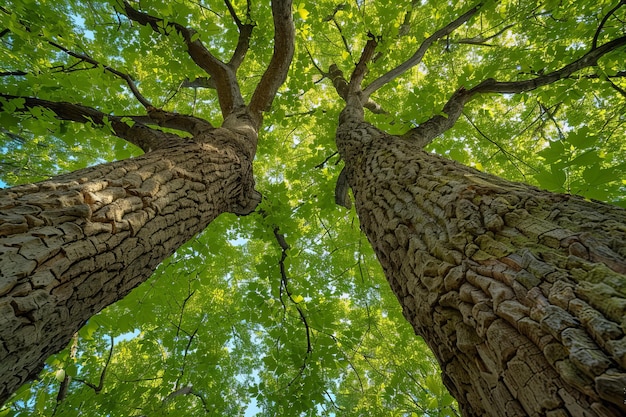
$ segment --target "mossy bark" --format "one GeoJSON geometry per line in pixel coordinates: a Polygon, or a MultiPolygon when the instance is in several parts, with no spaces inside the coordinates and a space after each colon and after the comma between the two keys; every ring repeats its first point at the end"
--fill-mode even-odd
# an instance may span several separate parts
{"type": "Polygon", "coordinates": [[[372,244],[407,319],[433,350],[442,368],[444,382],[458,401],[465,416],[621,416],[626,412],[626,336],[626,212],[620,208],[571,196],[547,192],[524,184],[509,182],[424,151],[414,141],[391,136],[344,112],[335,140],[346,165],[347,180],[353,192],[362,229],[372,244]]]}

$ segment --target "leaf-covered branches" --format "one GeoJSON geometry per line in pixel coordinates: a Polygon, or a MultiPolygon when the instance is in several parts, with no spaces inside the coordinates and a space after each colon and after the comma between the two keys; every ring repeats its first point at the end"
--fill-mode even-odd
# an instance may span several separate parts
{"type": "Polygon", "coordinates": [[[595,66],[600,58],[608,53],[626,45],[626,36],[622,36],[606,43],[599,47],[594,48],[578,59],[559,69],[544,75],[529,80],[505,82],[500,82],[490,79],[484,81],[470,90],[471,95],[481,93],[518,93],[533,90],[539,87],[547,85],[568,77],[572,74],[584,68],[595,66]]]}
{"type": "MultiPolygon", "coordinates": [[[[230,61],[225,63],[212,54],[200,40],[196,31],[177,23],[168,21],[137,10],[125,1],[124,6],[125,12],[130,19],[142,25],[150,26],[154,31],[168,35],[172,29],[183,37],[188,54],[197,65],[210,75],[212,83],[216,88],[222,113],[225,118],[239,109],[243,109],[245,105],[236,77],[236,71],[242,62],[249,47],[250,38],[254,25],[250,22],[250,3],[247,4],[246,23],[242,22],[230,1],[226,0],[225,4],[240,33],[237,45],[230,61]]],[[[252,95],[248,108],[255,128],[260,126],[262,112],[269,108],[279,88],[284,82],[287,76],[287,72],[292,59],[295,47],[294,43],[295,31],[292,14],[292,0],[274,0],[272,4],[272,9],[274,28],[274,52],[265,72],[252,95]]]]}
{"type": "Polygon", "coordinates": [[[601,33],[604,26],[610,17],[620,8],[626,4],[626,0],[620,0],[618,4],[614,7],[604,16],[599,25],[594,35],[592,42],[592,50],[597,48],[598,39],[601,33]]]}
{"type": "Polygon", "coordinates": [[[102,67],[106,71],[111,73],[124,80],[137,100],[145,107],[149,107],[153,105],[141,94],[132,78],[127,74],[117,70],[107,65],[103,65],[96,60],[84,54],[81,54],[71,51],[63,46],[53,41],[48,41],[49,44],[71,56],[78,59],[83,62],[86,62],[96,67],[102,67]]]}
{"type": "Polygon", "coordinates": [[[488,93],[514,94],[533,90],[537,88],[551,84],[563,79],[584,68],[595,66],[600,58],[608,53],[626,45],[626,35],[591,50],[578,59],[552,72],[529,80],[513,81],[497,81],[491,78],[483,81],[469,90],[462,86],[452,95],[441,111],[445,115],[436,115],[418,127],[409,131],[405,136],[418,140],[423,147],[436,137],[452,127],[460,116],[466,103],[476,95],[488,93]]]}
{"type": "MultiPolygon", "coordinates": [[[[89,107],[67,102],[59,102],[40,99],[32,97],[22,97],[0,94],[0,98],[7,100],[15,100],[22,103],[14,111],[19,112],[25,112],[35,107],[41,107],[53,111],[58,119],[83,123],[90,123],[102,127],[107,126],[113,134],[134,144],[146,152],[170,145],[181,140],[180,136],[151,128],[144,123],[159,125],[158,118],[152,119],[145,116],[114,116],[89,107]]],[[[165,122],[164,127],[180,128],[180,122],[169,124],[165,122]]],[[[0,100],[0,111],[4,106],[0,100]]],[[[172,118],[178,122],[177,118],[172,118]]],[[[161,119],[166,120],[163,116],[161,119]]]]}
{"type": "Polygon", "coordinates": [[[195,63],[214,79],[222,113],[224,117],[232,113],[234,109],[243,107],[244,103],[235,76],[234,71],[227,65],[212,54],[200,40],[197,31],[186,27],[178,23],[165,20],[137,10],[125,1],[124,4],[124,10],[127,16],[132,20],[144,26],[149,26],[156,32],[168,35],[172,29],[182,36],[184,41],[189,55],[195,63]]]}
{"type": "Polygon", "coordinates": [[[410,58],[380,77],[375,80],[363,89],[363,97],[367,98],[374,92],[392,80],[406,72],[409,69],[420,63],[423,57],[432,44],[438,40],[448,35],[463,24],[470,20],[482,7],[482,3],[479,3],[459,17],[445,26],[441,28],[424,40],[416,52],[410,58]]]}

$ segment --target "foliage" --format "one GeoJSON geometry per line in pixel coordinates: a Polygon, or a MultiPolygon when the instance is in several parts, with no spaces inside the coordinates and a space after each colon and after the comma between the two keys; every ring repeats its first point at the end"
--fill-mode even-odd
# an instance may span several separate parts
{"type": "MultiPolygon", "coordinates": [[[[335,153],[333,138],[341,103],[325,74],[332,63],[349,75],[370,33],[382,37],[367,80],[371,81],[411,55],[425,38],[473,5],[467,2],[408,1],[384,2],[361,0],[340,3],[327,0],[294,4],[299,41],[290,75],[265,119],[255,163],[257,187],[265,197],[257,213],[244,218],[224,215],[160,266],[152,278],[118,303],[91,319],[79,334],[74,355],[71,347],[50,359],[39,380],[21,389],[0,416],[53,415],[376,415],[456,415],[452,399],[442,386],[435,361],[401,316],[401,312],[359,227],[355,213],[334,205],[333,190],[341,165],[335,153]],[[66,376],[73,378],[66,398],[57,406],[57,394],[66,376]],[[277,226],[288,247],[277,238],[277,226]]],[[[80,103],[113,115],[139,115],[144,111],[121,78],[104,69],[108,66],[130,75],[145,96],[164,109],[199,116],[219,125],[220,115],[214,90],[191,85],[205,76],[186,54],[179,35],[164,36],[127,20],[120,2],[17,0],[0,7],[0,85],[4,94],[80,103]],[[52,43],[91,57],[97,65],[72,57],[52,43]]],[[[548,87],[524,94],[480,97],[469,103],[456,126],[430,145],[430,150],[510,179],[626,206],[625,93],[623,47],[590,68],[548,87]]],[[[616,1],[570,1],[487,2],[476,17],[430,49],[419,66],[385,86],[373,97],[387,113],[367,115],[370,120],[392,133],[400,133],[438,113],[458,86],[471,87],[487,77],[517,81],[560,68],[590,49],[594,38],[599,45],[624,33],[625,7],[618,9],[602,23],[616,1]]],[[[140,152],[102,127],[57,120],[52,112],[36,108],[27,113],[17,112],[21,102],[2,98],[0,115],[1,179],[8,185],[28,182],[102,162],[127,158],[140,152]]],[[[237,41],[238,31],[221,1],[148,1],[141,1],[141,10],[196,29],[201,40],[225,60],[237,41]]],[[[249,54],[238,72],[242,92],[247,100],[271,53],[271,14],[265,2],[251,2],[250,19],[256,23],[249,54]]],[[[233,3],[239,16],[246,16],[246,2],[233,3]]]]}

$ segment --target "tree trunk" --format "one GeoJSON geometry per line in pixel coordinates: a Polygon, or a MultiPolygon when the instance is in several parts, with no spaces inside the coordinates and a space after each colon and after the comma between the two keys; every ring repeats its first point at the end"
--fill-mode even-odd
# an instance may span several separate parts
{"type": "Polygon", "coordinates": [[[433,350],[443,370],[443,381],[458,401],[465,416],[624,416],[626,395],[626,275],[626,212],[620,208],[568,195],[555,194],[488,175],[424,151],[410,141],[386,134],[357,118],[343,121],[336,134],[337,145],[345,162],[348,181],[354,194],[361,226],[375,250],[408,321],[433,350]]]}
{"type": "Polygon", "coordinates": [[[47,357],[65,347],[74,333],[94,314],[122,297],[150,276],[158,264],[223,212],[250,213],[259,201],[259,195],[254,189],[251,164],[256,146],[256,133],[243,135],[227,129],[221,128],[173,147],[153,151],[137,158],[92,167],[43,182],[0,191],[0,405],[25,381],[36,377],[47,357]]]}

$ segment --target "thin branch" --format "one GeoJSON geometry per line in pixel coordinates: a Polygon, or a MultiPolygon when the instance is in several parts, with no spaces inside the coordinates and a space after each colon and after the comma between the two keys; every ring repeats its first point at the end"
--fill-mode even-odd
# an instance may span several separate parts
{"type": "Polygon", "coordinates": [[[625,90],[613,82],[610,78],[606,78],[606,80],[610,83],[611,87],[619,93],[626,98],[626,90],[625,90]]]}
{"type": "Polygon", "coordinates": [[[513,160],[514,159],[530,168],[533,168],[520,158],[509,152],[497,142],[492,139],[485,134],[474,122],[467,114],[463,112],[463,115],[470,124],[477,132],[483,138],[498,148],[500,152],[507,157],[516,170],[521,174],[524,179],[526,176],[524,173],[513,160]]]}
{"type": "Polygon", "coordinates": [[[604,26],[610,17],[621,7],[625,5],[626,5],[626,0],[620,0],[620,2],[604,16],[599,25],[594,35],[592,42],[592,49],[596,49],[599,36],[604,26]]]}
{"type": "MultiPolygon", "coordinates": [[[[181,141],[181,137],[174,134],[160,131],[149,127],[144,124],[147,116],[114,116],[89,107],[67,102],[56,102],[30,97],[23,97],[0,94],[0,98],[8,100],[18,99],[25,100],[16,111],[25,112],[34,107],[41,107],[53,111],[58,119],[83,123],[91,123],[99,127],[110,126],[113,134],[139,147],[146,152],[170,145],[181,141]]],[[[0,101],[0,110],[4,107],[0,101]]]]}
{"type": "Polygon", "coordinates": [[[7,72],[0,72],[0,76],[24,76],[28,74],[27,72],[21,71],[9,71],[7,72]]]}
{"type": "Polygon", "coordinates": [[[94,59],[86,55],[74,52],[53,41],[48,41],[49,44],[71,56],[77,58],[82,61],[89,63],[97,67],[100,67],[109,72],[123,79],[139,102],[145,107],[151,106],[151,103],[140,93],[131,77],[127,74],[114,69],[106,65],[103,65],[94,59]]]}
{"type": "Polygon", "coordinates": [[[114,339],[112,335],[110,337],[110,345],[109,354],[107,358],[106,362],[101,372],[98,385],[96,385],[88,381],[82,380],[84,379],[74,378],[75,381],[80,382],[89,387],[93,389],[96,394],[99,394],[102,390],[104,386],[104,382],[109,365],[112,358],[114,347],[114,339]]]}
{"type": "Polygon", "coordinates": [[[179,321],[177,326],[176,338],[178,338],[182,327],[182,322],[184,317],[185,309],[186,305],[196,292],[195,290],[189,292],[187,296],[183,301],[182,306],[180,306],[180,310],[179,321]]]}
{"type": "Polygon", "coordinates": [[[279,227],[277,225],[274,229],[274,235],[281,249],[281,258],[279,261],[279,265],[281,276],[281,297],[280,301],[286,311],[286,306],[282,298],[282,289],[284,288],[285,292],[292,304],[294,304],[296,309],[305,328],[307,344],[307,350],[302,364],[299,369],[297,374],[285,385],[283,389],[289,387],[302,376],[308,364],[308,361],[313,351],[311,340],[311,333],[312,329],[308,321],[307,317],[304,313],[298,302],[295,301],[289,288],[288,278],[284,260],[288,257],[287,251],[288,251],[290,247],[286,241],[284,235],[279,231],[279,227]]]}
{"type": "MultiPolygon", "coordinates": [[[[185,348],[183,355],[183,363],[178,377],[176,381],[176,386],[178,386],[178,382],[183,378],[185,371],[187,363],[186,360],[193,341],[198,332],[198,328],[195,328],[192,334],[188,336],[188,342],[185,348]]],[[[182,320],[182,312],[181,314],[181,322],[182,320]]],[[[179,327],[180,331],[181,327],[179,327]]],[[[178,335],[178,330],[177,333],[178,335]]]]}
{"type": "Polygon", "coordinates": [[[338,154],[338,151],[335,151],[327,157],[320,163],[315,166],[314,168],[320,169],[333,157],[338,154]]]}
{"type": "MultiPolygon", "coordinates": [[[[234,52],[230,60],[227,65],[235,71],[237,70],[243,61],[248,50],[252,32],[256,24],[252,23],[243,23],[239,17],[238,17],[230,0],[224,0],[231,16],[238,28],[239,32],[239,38],[234,52]]],[[[248,22],[250,21],[250,13],[251,5],[250,0],[247,0],[246,18],[248,22]]]]}
{"type": "MultiPolygon", "coordinates": [[[[58,393],[56,399],[56,403],[52,413],[53,417],[56,413],[60,405],[65,399],[68,393],[70,384],[72,380],[72,377],[66,373],[63,380],[60,385],[58,393]]],[[[70,351],[69,359],[74,362],[76,361],[76,355],[78,348],[78,333],[74,333],[71,344],[70,351]]]]}
{"type": "Polygon", "coordinates": [[[331,19],[338,31],[342,40],[346,52],[351,55],[352,53],[346,38],[343,32],[341,27],[337,21],[334,15],[333,15],[331,19]]]}
{"type": "Polygon", "coordinates": [[[463,38],[459,39],[447,40],[449,42],[459,44],[479,45],[484,46],[494,46],[487,43],[489,41],[497,37],[516,24],[510,24],[505,26],[500,30],[492,35],[488,36],[477,36],[470,38],[463,38]]]}
{"type": "Polygon", "coordinates": [[[210,52],[199,39],[195,30],[183,26],[177,23],[165,20],[134,9],[127,1],[124,1],[124,9],[128,18],[144,26],[149,26],[156,32],[168,35],[171,33],[166,30],[170,28],[181,35],[186,45],[188,54],[197,65],[209,74],[215,83],[222,114],[224,118],[233,112],[234,109],[241,108],[245,105],[238,86],[233,70],[210,52]]]}
{"type": "Polygon", "coordinates": [[[279,265],[281,273],[281,284],[284,288],[287,295],[290,300],[294,305],[299,314],[301,320],[305,326],[307,343],[307,351],[304,366],[306,366],[306,361],[312,352],[313,350],[311,342],[311,329],[306,316],[299,305],[299,303],[295,301],[288,286],[288,278],[284,260],[288,257],[287,252],[290,247],[286,241],[284,235],[280,232],[278,227],[274,227],[274,235],[281,249],[281,258],[279,261],[279,265]]]}
{"type": "Polygon", "coordinates": [[[442,109],[445,116],[438,114],[419,126],[407,132],[404,136],[419,140],[421,145],[425,146],[436,137],[452,127],[461,114],[466,103],[479,94],[492,93],[511,94],[529,91],[555,82],[568,77],[579,70],[597,65],[597,61],[606,54],[626,45],[626,36],[622,36],[588,52],[580,58],[552,72],[532,79],[519,81],[499,82],[491,78],[485,80],[467,91],[464,87],[459,88],[451,97],[442,109]]]}
{"type": "Polygon", "coordinates": [[[479,10],[482,6],[482,2],[478,4],[455,20],[432,34],[432,35],[425,39],[413,56],[395,68],[375,80],[363,90],[364,99],[368,97],[374,92],[392,80],[398,77],[411,68],[420,63],[426,52],[433,43],[451,33],[460,26],[470,20],[479,10]]]}
{"type": "Polygon", "coordinates": [[[292,6],[292,0],[272,0],[272,10],[274,25],[274,48],[272,57],[268,66],[254,92],[249,105],[249,108],[257,128],[261,124],[262,112],[270,108],[279,87],[283,84],[286,79],[289,67],[293,57],[295,46],[295,26],[293,21],[292,6]]]}

